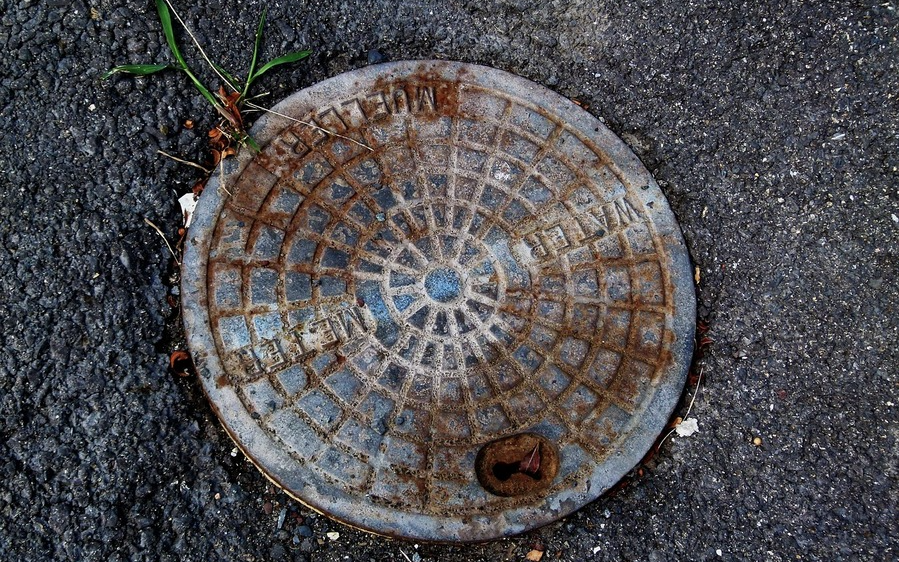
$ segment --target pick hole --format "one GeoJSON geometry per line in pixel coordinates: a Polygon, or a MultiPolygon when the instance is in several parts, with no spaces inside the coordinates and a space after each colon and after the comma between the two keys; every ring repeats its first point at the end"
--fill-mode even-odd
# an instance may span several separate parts
{"type": "Polygon", "coordinates": [[[520,471],[520,462],[507,463],[503,462],[497,462],[492,469],[493,475],[500,481],[505,482],[515,474],[520,473],[524,474],[534,480],[540,480],[540,473],[539,471],[533,474],[520,471]]]}

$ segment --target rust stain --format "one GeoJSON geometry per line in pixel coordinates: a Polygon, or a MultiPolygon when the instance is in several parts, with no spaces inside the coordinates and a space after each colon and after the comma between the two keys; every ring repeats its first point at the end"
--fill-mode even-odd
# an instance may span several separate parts
{"type": "Polygon", "coordinates": [[[550,485],[558,472],[559,464],[558,452],[550,441],[539,435],[531,433],[524,433],[496,440],[485,445],[479,451],[475,466],[476,475],[482,486],[493,494],[500,496],[526,496],[531,497],[545,491],[550,485]]]}

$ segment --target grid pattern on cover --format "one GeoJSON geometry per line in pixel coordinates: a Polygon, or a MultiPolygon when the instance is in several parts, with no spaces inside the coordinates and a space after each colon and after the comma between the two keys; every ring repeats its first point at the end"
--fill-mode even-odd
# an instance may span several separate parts
{"type": "Polygon", "coordinates": [[[209,257],[209,310],[216,342],[229,378],[249,412],[304,468],[329,483],[374,504],[431,515],[497,514],[520,500],[491,496],[473,478],[474,459],[483,443],[525,430],[542,434],[558,445],[563,463],[548,493],[571,486],[606,458],[651,396],[671,338],[672,299],[662,246],[638,198],[611,169],[605,155],[546,110],[495,91],[461,83],[452,108],[443,108],[426,90],[395,93],[383,115],[358,127],[342,120],[341,136],[326,135],[299,124],[285,128],[244,171],[216,224],[209,257]]]}

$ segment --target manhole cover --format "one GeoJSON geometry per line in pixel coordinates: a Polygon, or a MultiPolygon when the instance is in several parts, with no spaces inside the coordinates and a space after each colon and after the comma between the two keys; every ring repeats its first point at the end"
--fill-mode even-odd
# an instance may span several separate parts
{"type": "Polygon", "coordinates": [[[305,504],[349,524],[381,534],[436,541],[478,541],[517,533],[558,519],[599,496],[637,463],[658,435],[680,395],[692,349],[695,309],[689,262],[680,231],[657,184],[627,147],[597,120],[557,94],[528,81],[490,68],[446,62],[403,62],[366,68],[333,78],[291,96],[263,117],[251,131],[263,150],[255,155],[246,150],[220,181],[214,176],[201,197],[189,234],[182,271],[185,328],[204,389],[229,434],[266,475],[305,504]]]}

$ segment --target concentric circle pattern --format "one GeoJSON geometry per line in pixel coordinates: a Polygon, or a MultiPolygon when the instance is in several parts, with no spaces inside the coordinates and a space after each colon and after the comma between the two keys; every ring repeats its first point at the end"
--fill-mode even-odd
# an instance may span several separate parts
{"type": "Polygon", "coordinates": [[[681,235],[655,182],[624,145],[596,120],[566,100],[530,82],[487,68],[440,62],[414,62],[372,67],[332,79],[289,98],[253,129],[263,151],[243,156],[222,182],[212,182],[202,196],[190,233],[184,268],[185,320],[192,351],[213,406],[236,441],[267,475],[304,502],[347,523],[377,532],[426,540],[482,540],[518,532],[559,518],[601,494],[637,462],[661,429],[679,395],[691,349],[694,308],[688,262],[681,235]],[[526,431],[545,437],[557,446],[560,465],[551,485],[535,496],[497,497],[481,487],[474,473],[475,457],[486,442],[526,431]]]}

